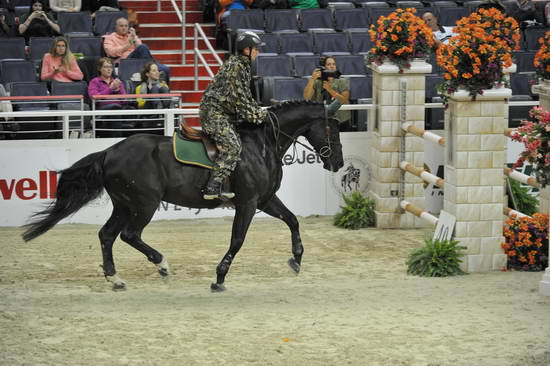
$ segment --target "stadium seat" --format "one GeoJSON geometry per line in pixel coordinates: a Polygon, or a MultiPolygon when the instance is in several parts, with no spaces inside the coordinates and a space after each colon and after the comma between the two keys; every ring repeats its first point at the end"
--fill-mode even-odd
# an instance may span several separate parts
{"type": "Polygon", "coordinates": [[[308,80],[302,79],[291,78],[287,79],[280,78],[276,78],[270,83],[263,84],[272,89],[268,91],[264,89],[267,94],[269,98],[269,104],[272,104],[276,102],[281,102],[289,100],[303,100],[303,93],[308,80]]]}
{"type": "Polygon", "coordinates": [[[304,55],[297,55],[292,58],[293,60],[294,71],[296,77],[309,77],[313,73],[314,69],[320,67],[320,59],[319,55],[314,55],[310,56],[304,55]]]}
{"type": "Polygon", "coordinates": [[[15,60],[25,60],[25,39],[21,37],[14,37],[12,38],[2,38],[0,42],[0,60],[10,59],[15,60]]]}
{"type": "Polygon", "coordinates": [[[314,42],[316,53],[324,55],[341,55],[350,54],[349,40],[346,33],[314,33],[314,42]]]}
{"type": "Polygon", "coordinates": [[[237,33],[237,32],[250,31],[257,33],[265,33],[265,28],[264,11],[261,9],[249,9],[247,10],[232,10],[228,17],[225,20],[226,29],[230,32],[237,33]]]}
{"type": "Polygon", "coordinates": [[[365,76],[357,77],[349,77],[348,79],[350,83],[350,100],[352,103],[355,102],[359,99],[372,98],[372,77],[369,75],[365,76]]]}
{"type": "Polygon", "coordinates": [[[255,75],[259,77],[274,76],[282,76],[289,77],[293,76],[292,73],[292,67],[290,57],[286,55],[270,56],[263,56],[259,55],[256,59],[255,70],[255,75]]]}
{"type": "Polygon", "coordinates": [[[529,27],[524,29],[523,39],[524,39],[524,50],[536,51],[541,47],[538,41],[542,36],[543,38],[548,29],[544,27],[529,27]]]}
{"type": "Polygon", "coordinates": [[[365,13],[362,9],[337,9],[334,11],[335,25],[336,30],[341,31],[347,30],[354,31],[368,31],[368,20],[365,13]]]}
{"type": "Polygon", "coordinates": [[[1,83],[5,86],[7,90],[11,92],[11,84],[17,82],[33,82],[37,80],[37,75],[34,63],[32,61],[16,60],[6,60],[4,61],[0,61],[0,71],[1,83]]]}
{"type": "Polygon", "coordinates": [[[526,72],[534,72],[535,70],[534,64],[533,64],[536,51],[513,51],[513,57],[517,66],[517,73],[526,72]]]}
{"type": "Polygon", "coordinates": [[[31,37],[29,41],[30,53],[29,59],[37,64],[41,62],[45,53],[48,53],[52,45],[54,38],[52,37],[31,37]]]}
{"type": "Polygon", "coordinates": [[[260,53],[265,56],[266,55],[276,55],[280,53],[280,45],[279,38],[278,34],[270,33],[265,33],[258,35],[262,41],[265,45],[260,47],[260,53]]]}
{"type": "Polygon", "coordinates": [[[337,68],[342,74],[347,77],[356,76],[365,76],[366,74],[365,66],[364,61],[364,57],[360,55],[339,55],[334,57],[336,62],[337,68]]]}
{"type": "Polygon", "coordinates": [[[334,24],[332,14],[329,9],[304,9],[300,11],[301,30],[305,32],[334,32],[334,24]]]}
{"type": "Polygon", "coordinates": [[[73,53],[80,53],[87,57],[100,57],[103,55],[102,42],[102,38],[98,36],[69,36],[69,42],[70,48],[73,53]]]}
{"type": "MultiPolygon", "coordinates": [[[[88,86],[85,81],[73,82],[62,82],[52,81],[51,88],[51,95],[81,95],[84,97],[82,105],[79,101],[72,100],[68,101],[59,101],[57,104],[57,110],[90,110],[87,90],[88,86]]],[[[80,116],[71,116],[69,120],[69,126],[71,130],[76,129],[83,133],[85,126],[84,120],[86,121],[86,125],[90,126],[91,117],[89,116],[84,117],[80,116]]]]}
{"type": "Polygon", "coordinates": [[[280,35],[281,53],[289,55],[310,55],[314,54],[313,41],[312,37],[310,33],[298,33],[296,34],[289,33],[280,35]]]}
{"type": "Polygon", "coordinates": [[[476,10],[478,6],[482,4],[484,2],[480,0],[474,0],[472,1],[468,1],[464,2],[463,6],[468,9],[468,10],[470,13],[476,10]]]}
{"type": "Polygon", "coordinates": [[[367,7],[363,9],[366,13],[369,20],[369,24],[375,24],[380,16],[387,16],[396,10],[394,8],[376,7],[367,7]]]}
{"type": "Polygon", "coordinates": [[[266,20],[265,29],[266,32],[287,33],[296,33],[299,31],[298,22],[298,13],[296,9],[265,9],[265,22],[266,20]]]}
{"type": "Polygon", "coordinates": [[[444,7],[438,8],[434,6],[434,7],[438,21],[442,26],[455,26],[457,21],[463,17],[467,17],[470,13],[468,9],[464,7],[444,7]]]}
{"type": "Polygon", "coordinates": [[[92,22],[90,12],[86,11],[81,12],[61,12],[57,13],[57,20],[61,30],[61,33],[65,34],[66,36],[70,33],[81,33],[91,35],[93,35],[92,22]]]}
{"type": "Polygon", "coordinates": [[[371,40],[369,32],[348,32],[349,37],[351,42],[351,53],[354,54],[364,55],[368,53],[370,49],[375,45],[371,40]]]}
{"type": "Polygon", "coordinates": [[[332,10],[345,9],[351,9],[355,8],[355,6],[353,2],[344,0],[338,1],[333,0],[329,2],[327,7],[332,10]]]}
{"type": "Polygon", "coordinates": [[[122,59],[119,64],[118,71],[118,76],[121,80],[126,81],[130,80],[135,73],[140,73],[144,65],[153,59],[138,59],[128,58],[126,59],[122,59]]]}
{"type": "MultiPolygon", "coordinates": [[[[11,83],[10,88],[10,96],[14,97],[21,96],[48,96],[47,82],[27,81],[19,81],[11,83]]],[[[23,111],[46,110],[50,110],[49,103],[18,103],[14,101],[13,103],[14,111],[23,111]]]]}
{"type": "Polygon", "coordinates": [[[127,18],[127,13],[123,11],[98,11],[95,13],[94,26],[94,34],[101,36],[115,31],[116,23],[116,19],[122,17],[127,18]]]}

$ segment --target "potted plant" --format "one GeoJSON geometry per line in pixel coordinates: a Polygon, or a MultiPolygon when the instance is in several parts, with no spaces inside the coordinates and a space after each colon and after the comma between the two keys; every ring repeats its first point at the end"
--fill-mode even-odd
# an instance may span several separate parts
{"type": "Polygon", "coordinates": [[[368,63],[373,63],[380,65],[386,62],[390,62],[396,64],[399,68],[399,73],[411,67],[411,62],[417,58],[425,59],[429,54],[435,50],[435,42],[431,28],[420,18],[415,15],[417,9],[411,8],[405,9],[398,9],[386,17],[382,16],[377,20],[376,24],[372,24],[369,31],[371,39],[374,44],[366,57],[368,63]]]}
{"type": "Polygon", "coordinates": [[[538,40],[541,46],[537,52],[534,59],[534,64],[536,72],[538,78],[543,80],[548,84],[550,84],[550,31],[545,34],[546,35],[538,40]]]}
{"type": "Polygon", "coordinates": [[[458,21],[456,26],[453,30],[457,35],[451,38],[448,43],[440,46],[437,50],[437,62],[445,70],[444,77],[445,81],[437,88],[444,95],[445,103],[449,95],[454,93],[460,89],[466,90],[474,101],[477,95],[482,95],[484,90],[501,87],[507,85],[504,69],[512,66],[512,50],[519,49],[520,35],[518,24],[513,18],[504,16],[499,10],[493,8],[489,9],[481,9],[458,21]]]}
{"type": "Polygon", "coordinates": [[[527,271],[541,271],[548,266],[548,215],[536,213],[532,217],[512,218],[507,220],[504,229],[505,242],[501,245],[508,257],[507,269],[511,269],[527,271]]]}
{"type": "Polygon", "coordinates": [[[534,166],[535,177],[543,189],[550,184],[550,111],[546,111],[539,107],[534,107],[530,112],[530,120],[524,120],[521,125],[511,135],[512,140],[523,143],[525,149],[520,155],[513,168],[521,167],[526,160],[534,166]]]}

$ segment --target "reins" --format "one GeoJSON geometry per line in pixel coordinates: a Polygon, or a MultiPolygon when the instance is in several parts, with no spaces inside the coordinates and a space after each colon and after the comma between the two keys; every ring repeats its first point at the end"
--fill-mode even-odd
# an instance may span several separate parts
{"type": "MultiPolygon", "coordinates": [[[[272,125],[276,148],[276,151],[278,154],[281,147],[279,144],[279,140],[280,134],[290,139],[293,146],[293,150],[291,164],[295,162],[297,150],[296,144],[298,144],[319,157],[326,158],[330,157],[332,155],[332,151],[331,130],[328,119],[328,111],[325,107],[324,111],[325,131],[325,137],[326,145],[322,146],[319,152],[306,145],[297,140],[297,137],[294,137],[284,132],[280,127],[278,116],[272,111],[268,110],[268,114],[269,120],[272,125]]],[[[264,153],[265,151],[265,144],[264,146],[264,153]]]]}

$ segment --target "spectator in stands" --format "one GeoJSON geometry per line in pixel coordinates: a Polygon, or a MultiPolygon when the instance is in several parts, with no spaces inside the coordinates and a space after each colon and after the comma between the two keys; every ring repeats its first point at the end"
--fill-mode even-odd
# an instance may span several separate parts
{"type": "Polygon", "coordinates": [[[41,80],[54,80],[62,82],[68,82],[83,80],[83,74],[80,69],[74,56],[69,49],[67,40],[63,37],[55,38],[49,51],[43,57],[41,73],[41,80]]]}
{"type": "Polygon", "coordinates": [[[81,0],[49,0],[50,7],[52,11],[57,12],[79,12],[81,8],[82,3],[81,0]]]}
{"type": "Polygon", "coordinates": [[[92,13],[92,17],[94,17],[96,11],[120,11],[119,5],[117,0],[82,0],[82,4],[81,11],[89,11],[92,13]]]}
{"type": "Polygon", "coordinates": [[[509,3],[508,15],[512,17],[519,23],[529,20],[536,20],[536,12],[535,3],[530,0],[516,0],[509,3]]]}
{"type": "Polygon", "coordinates": [[[320,6],[318,0],[290,0],[288,1],[290,8],[306,9],[315,8],[319,8],[320,6]]]}
{"type": "Polygon", "coordinates": [[[221,24],[222,20],[229,16],[232,10],[241,10],[248,9],[253,2],[253,0],[219,0],[219,4],[220,8],[219,12],[217,14],[217,20],[218,24],[221,24]]]}
{"type": "MultiPolygon", "coordinates": [[[[149,49],[138,37],[135,32],[135,29],[129,27],[129,21],[125,18],[122,17],[116,20],[116,31],[108,35],[104,36],[104,47],[106,54],[110,57],[116,58],[115,63],[122,59],[131,58],[147,58],[154,59],[149,49]]],[[[156,62],[159,68],[164,75],[164,78],[161,73],[161,79],[163,79],[169,84],[169,78],[170,70],[168,66],[156,62]]]]}
{"type": "MultiPolygon", "coordinates": [[[[99,76],[91,80],[88,87],[88,93],[90,97],[98,95],[122,95],[126,94],[124,84],[120,79],[113,77],[114,66],[112,60],[106,57],[99,59],[98,66],[99,76]]],[[[122,109],[123,101],[114,101],[98,102],[98,109],[122,109]]]]}
{"type": "MultiPolygon", "coordinates": [[[[155,62],[150,62],[143,66],[141,73],[141,84],[137,86],[135,93],[138,94],[161,94],[170,93],[168,85],[164,82],[160,80],[160,72],[155,62]]],[[[171,100],[148,100],[141,98],[137,98],[138,108],[153,109],[170,108],[171,100]]]]}
{"type": "Polygon", "coordinates": [[[448,27],[440,25],[437,18],[432,12],[427,12],[422,15],[422,18],[431,29],[432,29],[434,38],[437,46],[441,45],[443,43],[447,43],[450,38],[455,35],[452,31],[452,27],[448,27]]]}
{"type": "Polygon", "coordinates": [[[12,18],[9,16],[7,8],[0,8],[0,38],[15,37],[16,35],[15,26],[12,21],[12,18]]]}
{"type": "MultiPolygon", "coordinates": [[[[329,104],[338,99],[341,104],[348,104],[350,92],[349,89],[349,80],[340,77],[340,73],[338,72],[336,62],[333,57],[326,57],[321,59],[320,64],[321,68],[316,68],[313,72],[305,87],[303,96],[305,100],[312,100],[329,104]]],[[[351,115],[350,111],[344,111],[340,110],[336,113],[335,118],[341,123],[349,122],[351,115]]]]}
{"type": "Polygon", "coordinates": [[[19,22],[19,34],[25,37],[27,43],[30,37],[49,37],[57,35],[60,33],[60,26],[55,22],[53,17],[50,13],[46,13],[46,8],[42,0],[37,1],[34,1],[27,14],[20,17],[19,22]]]}

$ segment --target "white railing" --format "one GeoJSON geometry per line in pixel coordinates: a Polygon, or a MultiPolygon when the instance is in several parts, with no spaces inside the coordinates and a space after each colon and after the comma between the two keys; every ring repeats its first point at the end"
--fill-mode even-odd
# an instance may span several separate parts
{"type": "Polygon", "coordinates": [[[193,48],[194,54],[194,89],[198,91],[199,81],[198,69],[199,67],[199,60],[206,70],[211,78],[215,76],[212,70],[198,48],[199,36],[205,44],[209,51],[215,58],[219,67],[223,64],[222,60],[212,46],[199,23],[194,23],[194,44],[193,48]]]}

